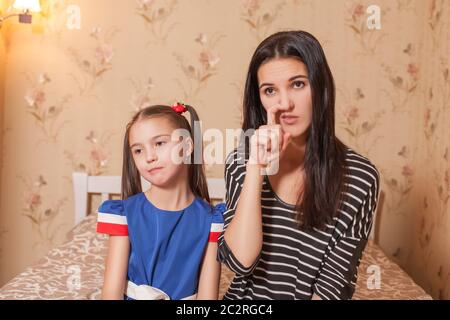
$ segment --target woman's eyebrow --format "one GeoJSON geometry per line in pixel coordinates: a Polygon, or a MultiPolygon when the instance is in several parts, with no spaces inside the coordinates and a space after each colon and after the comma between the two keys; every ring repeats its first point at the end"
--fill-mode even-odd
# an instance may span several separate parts
{"type": "Polygon", "coordinates": [[[290,78],[289,81],[292,81],[299,78],[303,78],[307,79],[309,78],[305,75],[297,75],[295,76],[290,78]]]}
{"type": "MultiPolygon", "coordinates": [[[[303,78],[307,79],[309,78],[305,75],[299,74],[301,75],[296,75],[288,79],[289,82],[299,78],[303,78]]],[[[259,86],[259,90],[260,89],[265,86],[272,86],[275,84],[271,83],[263,83],[259,86]]]]}

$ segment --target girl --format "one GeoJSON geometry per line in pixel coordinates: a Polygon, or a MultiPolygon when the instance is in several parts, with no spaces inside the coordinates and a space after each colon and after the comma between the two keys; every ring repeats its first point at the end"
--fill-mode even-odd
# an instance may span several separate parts
{"type": "Polygon", "coordinates": [[[257,130],[250,139],[229,155],[225,169],[227,193],[227,210],[224,214],[226,231],[219,237],[219,258],[237,274],[223,298],[227,299],[350,299],[354,292],[359,262],[370,232],[379,194],[379,173],[371,162],[344,145],[335,135],[335,90],[333,78],[320,44],[311,34],[302,31],[279,32],[264,40],[257,48],[250,63],[244,94],[243,130],[257,130]],[[271,160],[279,162],[273,175],[260,175],[261,169],[273,168],[271,160]]]}
{"type": "Polygon", "coordinates": [[[125,294],[125,299],[218,299],[220,264],[216,259],[217,253],[217,238],[222,229],[224,204],[220,204],[214,207],[210,206],[207,184],[202,164],[194,164],[194,156],[193,131],[182,113],[189,110],[192,123],[198,123],[198,116],[193,107],[179,103],[171,107],[165,106],[150,106],[138,112],[127,126],[123,145],[122,200],[108,200],[101,205],[98,211],[97,232],[110,234],[102,299],[123,299],[125,294]],[[141,189],[141,177],[150,182],[152,186],[144,194],[141,189]],[[180,140],[183,136],[174,134],[183,131],[188,133],[186,138],[180,140]]]}

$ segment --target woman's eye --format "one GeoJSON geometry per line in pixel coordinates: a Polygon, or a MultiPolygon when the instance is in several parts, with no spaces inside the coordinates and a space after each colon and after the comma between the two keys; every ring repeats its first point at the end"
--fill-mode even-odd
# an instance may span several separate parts
{"type": "Polygon", "coordinates": [[[135,154],[140,154],[142,151],[142,149],[134,149],[133,152],[135,154]]]}
{"type": "Polygon", "coordinates": [[[264,92],[266,95],[273,95],[275,93],[275,89],[271,87],[269,87],[265,89],[264,92]]]}
{"type": "Polygon", "coordinates": [[[293,82],[293,87],[296,88],[303,88],[305,85],[306,84],[302,81],[297,81],[293,82]]]}

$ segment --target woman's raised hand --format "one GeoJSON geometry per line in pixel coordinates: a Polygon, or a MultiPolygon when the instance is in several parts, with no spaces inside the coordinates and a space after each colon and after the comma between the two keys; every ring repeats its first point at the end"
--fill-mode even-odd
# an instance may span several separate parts
{"type": "Polygon", "coordinates": [[[265,173],[269,175],[278,173],[279,160],[291,140],[291,134],[284,132],[277,120],[277,113],[283,108],[278,105],[275,105],[267,110],[267,119],[268,117],[267,125],[263,125],[258,128],[250,140],[250,153],[249,164],[257,165],[265,169],[265,173]]]}

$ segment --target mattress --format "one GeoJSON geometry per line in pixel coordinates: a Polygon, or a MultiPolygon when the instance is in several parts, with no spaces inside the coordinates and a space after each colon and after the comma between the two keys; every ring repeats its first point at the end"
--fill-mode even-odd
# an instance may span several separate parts
{"type": "MultiPolygon", "coordinates": [[[[52,250],[36,264],[30,267],[10,281],[0,289],[0,299],[40,299],[91,300],[100,299],[104,268],[104,262],[107,250],[107,235],[97,234],[95,230],[96,222],[96,215],[89,215],[68,234],[68,241],[52,250]]],[[[389,259],[377,245],[370,241],[364,252],[358,271],[358,281],[353,299],[406,299],[423,300],[432,298],[419,286],[395,263],[389,259]],[[380,271],[379,286],[373,275],[375,271],[380,271]]],[[[233,277],[233,273],[223,265],[220,283],[220,297],[222,297],[233,277]]]]}

